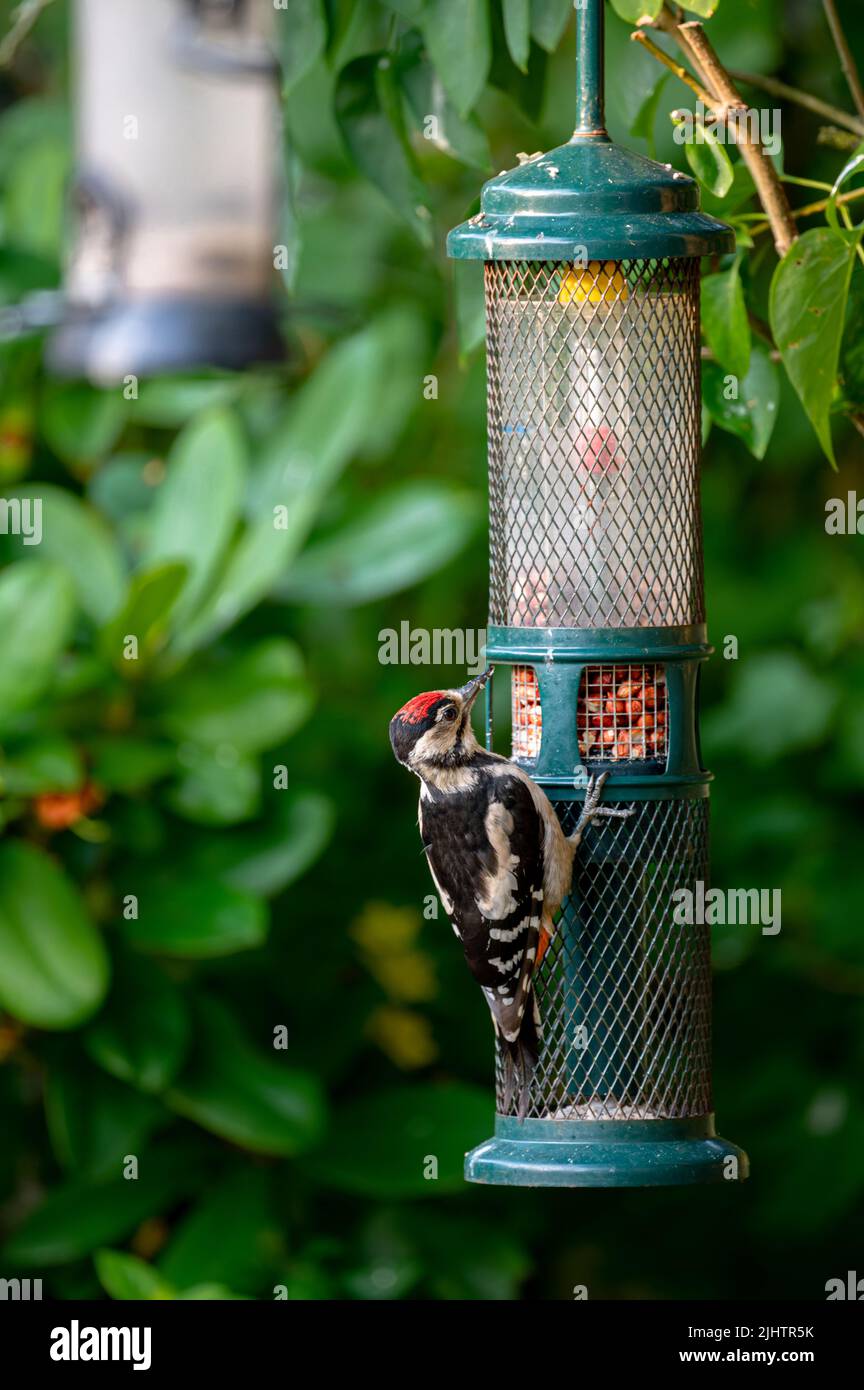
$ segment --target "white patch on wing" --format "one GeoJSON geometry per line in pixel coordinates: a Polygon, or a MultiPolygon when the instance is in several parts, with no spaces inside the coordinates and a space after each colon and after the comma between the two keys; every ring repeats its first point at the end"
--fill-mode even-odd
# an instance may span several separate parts
{"type": "MultiPolygon", "coordinates": [[[[493,927],[489,929],[489,935],[492,939],[507,942],[511,942],[524,932],[529,924],[529,918],[524,918],[521,922],[511,929],[493,927]]],[[[536,925],[536,919],[530,919],[532,923],[536,925]]]]}
{"type": "Polygon", "coordinates": [[[513,871],[519,864],[519,857],[511,853],[509,836],[513,828],[513,816],[501,802],[494,802],[489,806],[485,819],[486,833],[496,856],[497,865],[495,873],[485,873],[482,890],[475,898],[478,907],[485,918],[492,920],[500,920],[508,916],[517,906],[515,895],[517,881],[513,871]]]}
{"type": "Polygon", "coordinates": [[[521,781],[527,788],[544,827],[543,859],[544,877],[542,896],[545,909],[553,916],[571,887],[573,856],[573,846],[566,838],[554,809],[545,793],[522,768],[509,760],[503,758],[488,769],[492,776],[498,777],[511,776],[521,781]]]}

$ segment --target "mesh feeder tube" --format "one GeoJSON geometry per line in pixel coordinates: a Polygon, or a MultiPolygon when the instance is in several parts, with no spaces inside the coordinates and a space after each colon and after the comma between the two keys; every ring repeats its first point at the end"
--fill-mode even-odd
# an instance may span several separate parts
{"type": "MultiPolygon", "coordinates": [[[[448,235],[450,256],[484,261],[487,328],[490,590],[487,657],[499,682],[510,673],[513,721],[510,753],[547,792],[568,834],[575,828],[590,774],[609,772],[603,800],[636,808],[628,819],[594,821],[584,835],[555,937],[534,977],[544,1037],[524,1121],[505,1096],[503,1058],[498,1055],[495,1135],[466,1156],[466,1178],[477,1182],[539,1186],[635,1186],[706,1182],[747,1176],[747,1156],[715,1133],[711,1089],[711,975],[709,929],[675,922],[676,892],[708,877],[708,782],[700,757],[697,704],[699,667],[710,654],[705,624],[699,483],[700,415],[699,257],[734,250],[732,230],[701,212],[693,179],[614,144],[604,129],[602,0],[578,8],[577,128],[570,142],[486,183],[479,214],[448,235]]],[[[487,744],[492,747],[491,696],[487,687],[487,744]]]]}

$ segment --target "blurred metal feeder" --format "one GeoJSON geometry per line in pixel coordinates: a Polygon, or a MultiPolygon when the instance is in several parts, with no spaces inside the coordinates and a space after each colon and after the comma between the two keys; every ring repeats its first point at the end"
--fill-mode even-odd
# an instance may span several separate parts
{"type": "MultiPolygon", "coordinates": [[[[714,1134],[710,1070],[711,979],[709,929],[673,922],[673,893],[708,877],[708,773],[702,768],[697,727],[698,669],[707,655],[699,494],[700,405],[699,256],[735,249],[731,229],[700,212],[694,180],[613,144],[604,128],[602,0],[578,7],[578,122],[572,141],[486,183],[479,214],[449,234],[450,256],[485,261],[491,557],[488,661],[511,670],[512,752],[553,800],[567,832],[575,827],[590,772],[611,772],[603,797],[637,807],[630,819],[596,822],[584,837],[558,931],[535,977],[544,1038],[524,1122],[505,1103],[500,1055],[495,1137],[467,1155],[466,1175],[471,1181],[538,1186],[620,1186],[692,1183],[747,1176],[747,1155],[714,1134]]],[[[487,743],[492,747],[491,696],[487,688],[487,743]]]]}
{"type": "Polygon", "coordinates": [[[49,344],[49,366],[64,376],[88,376],[99,382],[207,366],[235,369],[285,356],[274,299],[274,244],[280,188],[278,177],[279,128],[277,71],[271,48],[275,10],[269,0],[76,0],[77,172],[73,195],[78,221],[67,273],[65,319],[49,344]]]}

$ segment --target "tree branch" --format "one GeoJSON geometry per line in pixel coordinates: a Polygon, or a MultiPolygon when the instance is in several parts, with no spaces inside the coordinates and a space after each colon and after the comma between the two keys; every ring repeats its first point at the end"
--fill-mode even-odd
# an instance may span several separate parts
{"type": "MultiPolygon", "coordinates": [[[[799,236],[794,220],[825,210],[830,199],[825,199],[792,212],[783,184],[758,138],[750,139],[745,135],[737,140],[742,156],[750,170],[767,219],[765,223],[752,229],[752,234],[771,229],[777,254],[782,257],[799,236]]],[[[665,3],[654,25],[676,41],[707,88],[714,93],[713,105],[730,108],[743,104],[731,76],[723,66],[698,22],[685,22],[682,10],[665,3]]],[[[864,101],[854,64],[838,20],[832,28],[859,115],[864,119],[864,101]],[[858,97],[853,82],[857,83],[858,97]]],[[[850,410],[849,418],[856,429],[864,435],[864,413],[850,410]]],[[[864,188],[836,198],[837,205],[844,204],[864,195],[864,188]]],[[[823,0],[829,19],[836,18],[833,0],[823,0]]]]}
{"type": "Polygon", "coordinates": [[[864,92],[854,58],[849,47],[836,10],[835,0],[823,0],[823,5],[828,23],[839,57],[842,69],[846,78],[854,104],[860,116],[864,117],[864,92]]]}
{"type": "MultiPolygon", "coordinates": [[[[788,199],[777,172],[758,135],[733,126],[733,133],[753,180],[771,226],[776,249],[779,256],[784,256],[798,235],[788,199]]],[[[695,66],[708,87],[726,107],[746,106],[708,39],[703,27],[697,20],[675,25],[680,40],[689,51],[695,66]]]]}

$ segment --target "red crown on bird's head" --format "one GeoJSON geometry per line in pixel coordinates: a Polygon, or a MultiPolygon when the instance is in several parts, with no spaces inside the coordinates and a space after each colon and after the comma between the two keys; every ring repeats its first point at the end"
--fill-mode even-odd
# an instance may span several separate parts
{"type": "Polygon", "coordinates": [[[444,691],[433,691],[419,694],[407,702],[398,712],[396,717],[407,723],[418,723],[425,719],[433,706],[444,698],[444,691]]]}

